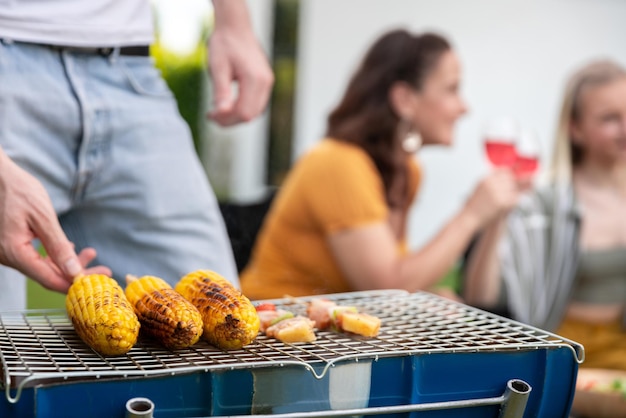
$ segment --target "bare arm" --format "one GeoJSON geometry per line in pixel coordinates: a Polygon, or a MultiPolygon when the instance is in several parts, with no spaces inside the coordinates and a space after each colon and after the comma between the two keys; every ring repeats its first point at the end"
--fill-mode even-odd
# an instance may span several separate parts
{"type": "MultiPolygon", "coordinates": [[[[67,238],[61,228],[47,193],[39,181],[16,165],[0,148],[0,263],[16,269],[34,279],[47,288],[63,292],[68,289],[74,276],[85,272],[85,268],[95,257],[95,250],[88,248],[77,255],[72,244],[67,238]],[[38,238],[50,256],[42,257],[33,245],[33,240],[38,238]]],[[[111,274],[107,267],[95,267],[88,272],[111,274]]]]}
{"type": "MultiPolygon", "coordinates": [[[[495,308],[499,300],[502,286],[502,279],[498,254],[498,247],[506,228],[506,220],[509,210],[503,212],[492,221],[484,230],[469,257],[465,273],[463,295],[465,302],[475,306],[486,308],[495,308]]],[[[532,189],[533,183],[532,177],[518,177],[515,182],[519,194],[525,193],[532,189]]]]}
{"type": "Polygon", "coordinates": [[[214,110],[207,116],[223,126],[228,126],[251,120],[257,116],[264,110],[269,98],[274,79],[273,74],[266,57],[253,32],[245,0],[213,0],[215,15],[215,26],[209,42],[209,67],[214,89],[214,110]],[[238,83],[238,95],[234,96],[232,90],[232,82],[238,83]]]}
{"type": "Polygon", "coordinates": [[[482,181],[464,207],[427,245],[412,254],[402,257],[397,253],[397,243],[390,227],[386,222],[339,232],[332,235],[328,238],[331,249],[343,271],[355,289],[398,288],[414,291],[427,288],[436,283],[458,260],[476,232],[500,214],[509,210],[516,203],[518,194],[515,182],[510,172],[503,171],[494,173],[482,181]]]}
{"type": "Polygon", "coordinates": [[[479,225],[477,221],[470,214],[462,212],[456,216],[422,249],[405,257],[400,257],[397,252],[397,243],[391,229],[387,223],[376,224],[335,234],[329,238],[331,248],[354,288],[359,290],[383,288],[397,288],[412,291],[428,288],[437,282],[454,264],[460,256],[479,225]]]}
{"type": "Polygon", "coordinates": [[[477,243],[468,260],[464,282],[463,296],[465,301],[471,305],[483,307],[492,307],[497,303],[501,289],[501,282],[500,269],[498,259],[497,248],[505,226],[505,217],[501,216],[486,228],[477,243]]]}

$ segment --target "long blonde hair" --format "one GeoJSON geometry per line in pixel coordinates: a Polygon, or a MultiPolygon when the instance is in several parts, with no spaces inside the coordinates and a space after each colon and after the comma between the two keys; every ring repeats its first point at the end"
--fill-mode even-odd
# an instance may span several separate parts
{"type": "Polygon", "coordinates": [[[614,61],[608,60],[597,60],[589,63],[578,70],[570,78],[566,87],[555,137],[551,169],[549,175],[551,181],[560,182],[571,182],[573,170],[581,161],[584,150],[573,142],[571,136],[571,124],[580,117],[580,112],[582,92],[587,89],[603,86],[626,76],[626,70],[614,61]]]}

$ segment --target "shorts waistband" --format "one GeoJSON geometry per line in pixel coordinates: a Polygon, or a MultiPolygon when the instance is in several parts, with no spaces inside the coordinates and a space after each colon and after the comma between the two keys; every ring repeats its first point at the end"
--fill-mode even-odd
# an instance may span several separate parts
{"type": "Polygon", "coordinates": [[[119,51],[119,55],[126,56],[149,56],[149,45],[114,47],[78,47],[68,46],[46,45],[54,50],[72,52],[86,54],[92,54],[107,57],[114,53],[117,48],[119,51]]]}
{"type": "Polygon", "coordinates": [[[35,45],[42,47],[49,48],[55,51],[64,51],[92,55],[99,55],[105,57],[111,56],[114,52],[119,51],[119,55],[128,56],[141,56],[146,57],[150,55],[150,49],[149,45],[140,45],[117,47],[81,47],[73,46],[55,45],[38,43],[15,41],[8,39],[0,39],[1,43],[10,44],[14,42],[35,45]]]}

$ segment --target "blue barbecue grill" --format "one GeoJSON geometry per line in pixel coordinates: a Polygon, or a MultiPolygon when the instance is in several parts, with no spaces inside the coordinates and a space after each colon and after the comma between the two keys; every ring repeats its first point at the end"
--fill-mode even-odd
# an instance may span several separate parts
{"type": "MultiPolygon", "coordinates": [[[[259,335],[253,343],[240,350],[221,351],[203,342],[183,350],[169,351],[144,338],[127,355],[101,358],[79,339],[64,311],[5,312],[0,314],[0,376],[5,395],[0,401],[0,417],[126,417],[128,400],[145,397],[154,403],[154,417],[263,416],[293,418],[371,415],[402,417],[567,417],[573,397],[578,366],[584,359],[584,351],[581,345],[553,334],[424,292],[409,293],[393,290],[324,295],[342,305],[351,305],[382,319],[379,337],[367,338],[329,331],[318,332],[316,342],[288,344],[259,335]]],[[[308,298],[272,300],[278,306],[304,315],[308,298]]]]}

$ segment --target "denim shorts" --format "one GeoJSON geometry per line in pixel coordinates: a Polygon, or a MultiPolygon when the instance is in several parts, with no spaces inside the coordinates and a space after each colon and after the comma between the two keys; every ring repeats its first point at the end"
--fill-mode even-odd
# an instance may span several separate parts
{"type": "MultiPolygon", "coordinates": [[[[176,101],[150,57],[122,56],[115,52],[108,56],[60,50],[33,44],[2,42],[0,46],[0,145],[10,158],[41,181],[50,196],[64,230],[78,250],[87,246],[94,247],[98,253],[96,263],[110,267],[115,278],[122,283],[126,274],[159,276],[173,284],[184,274],[199,268],[215,270],[238,286],[237,270],[225,226],[205,172],[195,152],[189,128],[179,114],[176,101]]],[[[0,278],[0,298],[3,292],[0,278]]]]}

